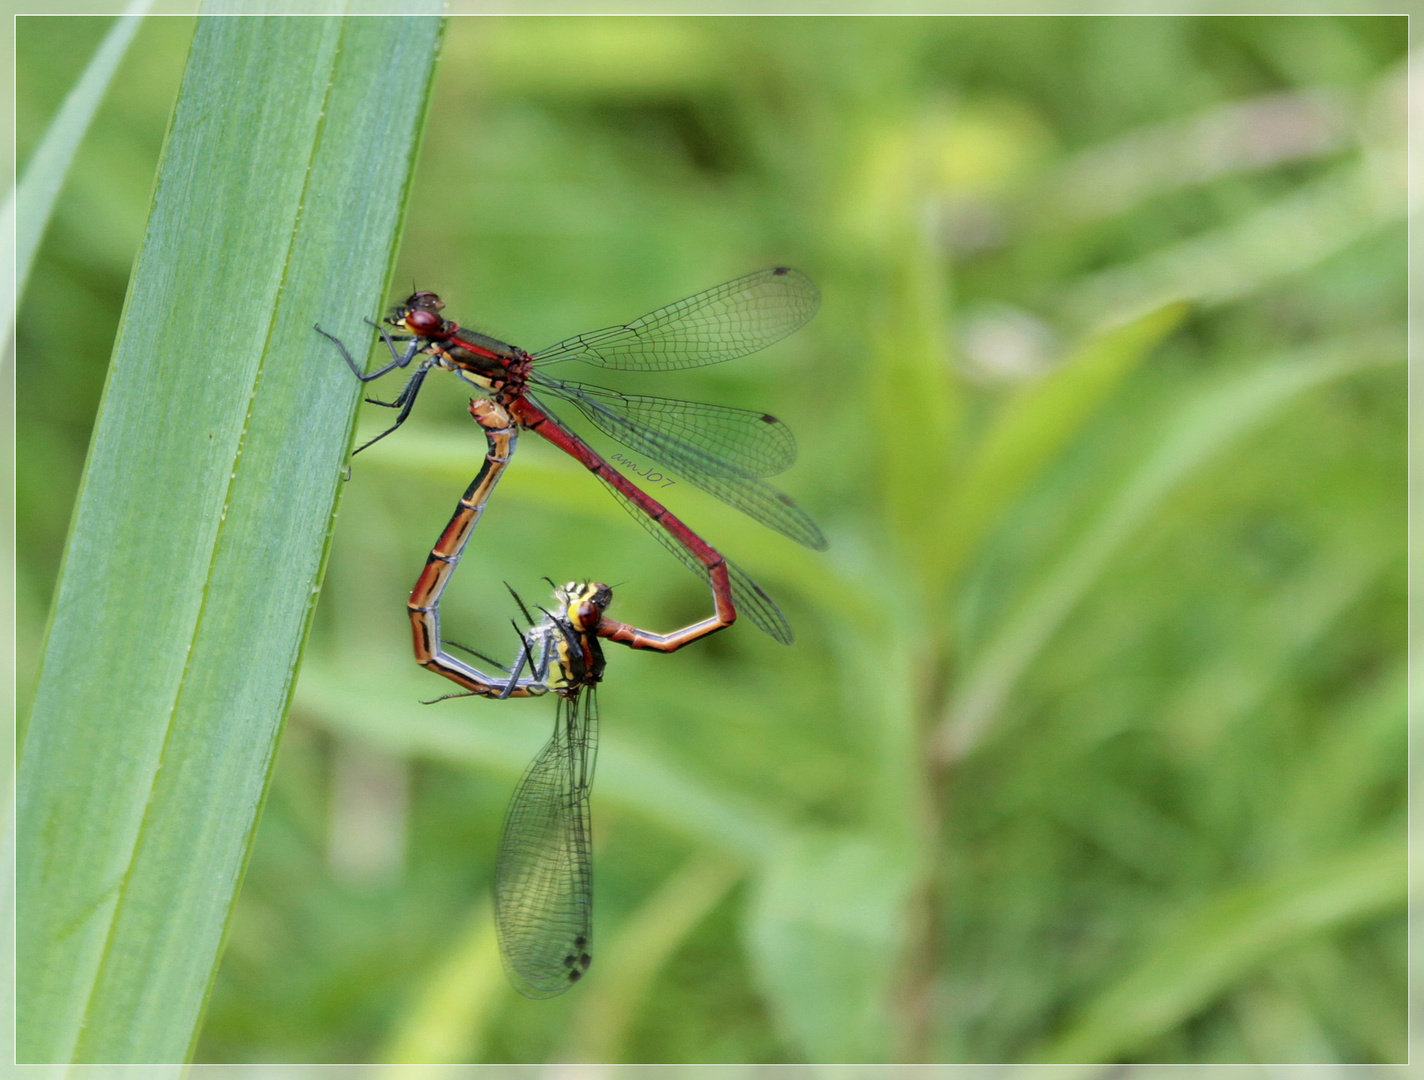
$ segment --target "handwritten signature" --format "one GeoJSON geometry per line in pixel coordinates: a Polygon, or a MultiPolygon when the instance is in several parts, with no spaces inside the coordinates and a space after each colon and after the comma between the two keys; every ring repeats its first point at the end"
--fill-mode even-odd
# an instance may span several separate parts
{"type": "Polygon", "coordinates": [[[642,478],[651,483],[661,482],[663,488],[674,485],[677,481],[666,477],[661,472],[640,470],[632,461],[616,451],[612,456],[612,460],[623,466],[628,471],[642,478]]]}

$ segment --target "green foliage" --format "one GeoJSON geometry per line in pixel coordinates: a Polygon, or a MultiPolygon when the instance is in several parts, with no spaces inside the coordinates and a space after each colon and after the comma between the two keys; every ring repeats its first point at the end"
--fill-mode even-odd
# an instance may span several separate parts
{"type": "Polygon", "coordinates": [[[26,1061],[173,1062],[191,1051],[251,842],[323,564],[356,393],[350,381],[313,362],[312,318],[352,319],[385,284],[438,37],[439,21],[205,20],[198,24],[94,433],[59,580],[33,712],[21,754],[17,801],[18,1054],[26,1061]],[[382,141],[392,152],[376,160],[360,151],[366,140],[382,141]],[[344,297],[334,312],[324,290],[336,286],[344,297]],[[374,94],[372,68],[388,77],[374,94]]]}
{"type": "Polygon", "coordinates": [[[1399,908],[1407,900],[1407,858],[1397,833],[1360,845],[1343,856],[1337,855],[1279,877],[1222,893],[1173,920],[1159,940],[1150,944],[1137,964],[1089,1004],[1061,1038],[1041,1051],[1046,1062],[1094,1062],[1123,1058],[1152,1037],[1159,1037],[1207,1006],[1223,986],[1237,982],[1288,946],[1296,946],[1323,931],[1353,924],[1399,908]]]}
{"type": "MultiPolygon", "coordinates": [[[[48,125],[44,138],[31,154],[24,173],[5,202],[0,233],[15,235],[15,294],[21,292],[76,151],[108,89],[111,80],[142,20],[126,14],[115,21],[53,121],[48,125]],[[25,213],[17,215],[17,207],[23,207],[25,213]]],[[[0,319],[5,337],[13,330],[14,310],[11,306],[0,319]]],[[[148,5],[144,0],[130,6],[141,10],[148,5]]]]}
{"type": "MultiPolygon", "coordinates": [[[[403,599],[484,449],[463,410],[468,388],[434,375],[409,426],[356,460],[282,751],[196,1056],[201,1060],[1022,1061],[1390,1061],[1404,1058],[1403,747],[1403,19],[456,19],[452,20],[395,281],[439,289],[459,320],[532,349],[758,267],[786,262],[819,282],[825,304],[812,326],[762,356],[655,379],[614,373],[617,388],[769,409],[797,431],[800,459],[779,481],[827,528],[829,552],[805,552],[679,483],[657,494],[776,595],[798,632],[789,650],[742,625],[672,657],[610,654],[594,812],[600,949],[587,981],[554,1002],[520,1000],[503,984],[483,919],[500,815],[515,778],[547,735],[548,702],[420,702],[446,688],[410,663],[403,599]]],[[[35,273],[33,295],[70,314],[65,343],[21,319],[20,554],[22,642],[41,624],[126,269],[144,207],[98,215],[103,168],[127,191],[162,129],[157,80],[183,43],[147,27],[134,46],[146,69],[120,72],[107,142],[86,144],[35,273]]],[[[618,617],[664,629],[702,615],[707,594],[572,463],[526,436],[446,600],[448,632],[487,653],[512,646],[505,582],[538,597],[543,575],[618,582],[618,617]]],[[[21,134],[62,97],[21,20],[21,134]]],[[[329,288],[319,319],[352,338],[380,306],[371,293],[329,288]]],[[[311,379],[346,376],[338,357],[303,344],[311,379]]],[[[360,161],[379,161],[390,141],[366,140],[360,161]]]]}

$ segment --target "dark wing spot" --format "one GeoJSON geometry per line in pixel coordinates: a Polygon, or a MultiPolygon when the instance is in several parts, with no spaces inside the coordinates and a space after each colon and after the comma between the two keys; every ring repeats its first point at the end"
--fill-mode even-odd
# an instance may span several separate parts
{"type": "Polygon", "coordinates": [[[775,267],[772,272],[776,275],[783,275],[789,272],[789,268],[785,267],[775,267]]]}
{"type": "Polygon", "coordinates": [[[582,972],[577,970],[571,970],[568,974],[568,978],[570,982],[576,982],[581,978],[582,972]]]}
{"type": "Polygon", "coordinates": [[[770,424],[775,424],[779,422],[775,416],[768,414],[764,414],[761,418],[763,422],[770,424]]]}

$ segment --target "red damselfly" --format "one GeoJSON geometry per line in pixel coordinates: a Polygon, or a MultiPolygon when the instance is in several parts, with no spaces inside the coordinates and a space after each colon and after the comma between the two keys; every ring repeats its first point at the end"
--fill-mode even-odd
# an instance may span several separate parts
{"type": "Polygon", "coordinates": [[[318,327],[338,348],[356,376],[367,382],[422,357],[399,394],[390,402],[367,399],[398,410],[394,425],[357,449],[364,449],[398,428],[409,415],[426,375],[434,368],[449,369],[489,393],[521,426],[538,432],[593,471],[629,512],[686,566],[709,577],[720,608],[744,609],[756,624],[781,642],[791,641],[790,625],[770,598],[740,569],[726,562],[695,533],[613,467],[545,407],[535,392],[568,401],[605,433],[784,535],[819,551],[827,545],[818,527],[792,500],[763,481],[787,469],[795,460],[795,439],[777,418],[755,411],[619,392],[546,374],[545,368],[573,360],[613,369],[667,371],[719,363],[758,351],[799,329],[816,313],[820,295],[811,280],[796,270],[778,267],[750,274],[656,310],[629,323],[581,334],[533,353],[464,328],[438,314],[445,305],[435,292],[415,292],[385,320],[401,333],[381,331],[392,360],[365,374],[339,339],[318,327]],[[396,342],[409,342],[402,353],[396,342]]]}

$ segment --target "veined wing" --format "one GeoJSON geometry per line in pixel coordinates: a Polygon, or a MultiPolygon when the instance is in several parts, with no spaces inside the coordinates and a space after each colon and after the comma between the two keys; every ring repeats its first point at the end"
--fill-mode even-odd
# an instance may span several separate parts
{"type": "Polygon", "coordinates": [[[542,380],[540,385],[572,403],[602,431],[630,448],[651,458],[698,487],[763,524],[812,549],[823,550],[829,545],[818,526],[792,499],[727,461],[712,455],[669,434],[651,429],[617,411],[585,392],[584,384],[542,380]]]}
{"type": "MultiPolygon", "coordinates": [[[[734,564],[727,561],[733,602],[740,616],[745,615],[760,629],[779,642],[788,645],[795,639],[789,622],[776,604],[751,577],[734,564]]],[[[599,479],[630,515],[663,546],[702,580],[706,580],[707,569],[669,533],[639,508],[620,491],[600,475],[599,479]]]]}
{"type": "MultiPolygon", "coordinates": [[[[614,414],[630,424],[644,428],[653,437],[664,436],[706,456],[711,469],[726,463],[734,472],[751,477],[768,477],[788,470],[797,458],[796,440],[789,427],[775,417],[759,411],[645,395],[624,394],[601,386],[555,379],[537,372],[530,381],[578,404],[595,423],[600,422],[578,399],[596,403],[598,415],[614,414]]],[[[621,438],[599,423],[600,427],[615,438],[621,438]]]]}
{"type": "Polygon", "coordinates": [[[592,870],[589,798],[596,747],[598,717],[594,687],[587,687],[574,697],[559,697],[554,734],[519,781],[504,820],[496,862],[494,900],[501,956],[512,983],[520,993],[535,999],[560,994],[584,975],[592,958],[592,870]]]}
{"type": "Polygon", "coordinates": [[[577,335],[531,355],[536,365],[578,360],[610,369],[674,370],[720,363],[757,351],[795,332],[814,316],[820,302],[819,290],[809,278],[794,269],[777,267],[751,273],[658,309],[631,322],[577,335]]]}

